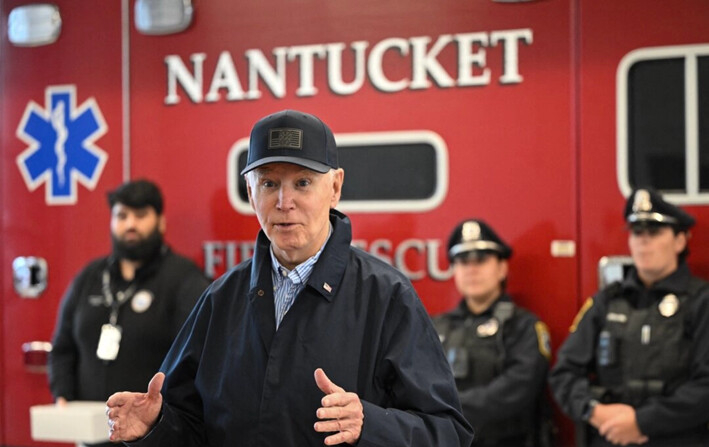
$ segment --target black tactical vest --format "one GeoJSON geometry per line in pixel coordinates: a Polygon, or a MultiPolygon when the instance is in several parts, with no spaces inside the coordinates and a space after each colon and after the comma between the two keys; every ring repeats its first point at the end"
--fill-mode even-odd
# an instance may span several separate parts
{"type": "Polygon", "coordinates": [[[692,279],[688,293],[679,296],[668,294],[657,304],[641,309],[635,309],[622,294],[622,289],[619,284],[614,285],[610,292],[610,298],[605,320],[596,344],[596,363],[600,388],[597,389],[598,398],[605,403],[620,402],[639,407],[651,396],[671,394],[677,386],[686,381],[689,373],[691,340],[688,331],[688,301],[705,285],[704,281],[692,279]]]}
{"type": "MultiPolygon", "coordinates": [[[[434,325],[441,339],[444,351],[451,366],[458,390],[462,392],[472,387],[487,385],[502,372],[505,358],[503,335],[506,324],[516,311],[515,305],[508,301],[502,301],[497,303],[490,319],[479,324],[474,323],[473,318],[468,316],[459,324],[454,324],[447,318],[434,319],[434,325]]],[[[518,436],[525,436],[533,431],[533,414],[520,414],[507,420],[489,424],[483,427],[478,427],[471,421],[476,430],[476,445],[494,444],[498,440],[518,436]]],[[[526,439],[520,447],[527,445],[533,441],[526,439]]]]}
{"type": "Polygon", "coordinates": [[[510,318],[514,312],[514,304],[510,302],[501,302],[496,305],[494,314],[490,319],[476,325],[471,317],[465,318],[461,324],[454,325],[448,320],[438,319],[433,322],[442,340],[443,348],[453,372],[458,389],[463,391],[474,386],[480,386],[488,384],[501,372],[504,359],[503,331],[506,320],[510,318]]]}

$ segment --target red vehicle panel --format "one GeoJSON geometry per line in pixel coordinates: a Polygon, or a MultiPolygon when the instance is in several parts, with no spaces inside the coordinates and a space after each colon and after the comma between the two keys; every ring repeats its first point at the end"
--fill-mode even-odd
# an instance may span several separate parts
{"type": "MultiPolygon", "coordinates": [[[[8,39],[11,12],[29,1],[0,0],[2,39],[0,43],[1,144],[2,265],[0,318],[0,446],[48,445],[30,439],[29,406],[52,402],[44,373],[28,368],[21,346],[29,341],[50,341],[60,298],[71,279],[87,261],[110,251],[105,193],[127,178],[148,177],[160,184],[166,196],[167,241],[215,276],[247,257],[259,226],[239,188],[238,163],[252,124],[260,117],[283,108],[299,109],[323,117],[353,160],[344,185],[379,181],[364,198],[348,197],[340,208],[353,219],[355,243],[399,267],[410,277],[429,313],[437,315],[458,303],[444,251],[449,231],[462,219],[475,216],[487,220],[514,248],[508,285],[510,293],[549,324],[554,352],[560,345],[581,302],[597,289],[599,258],[628,253],[621,215],[625,191],[626,129],[618,124],[628,107],[617,86],[626,84],[634,53],[652,59],[664,53],[632,51],[669,46],[687,63],[684,76],[708,89],[702,53],[709,42],[709,3],[689,0],[681,7],[657,0],[615,2],[542,0],[515,3],[487,0],[397,1],[361,3],[193,1],[193,21],[185,30],[163,35],[147,34],[136,27],[136,0],[100,4],[87,0],[55,0],[63,22],[56,42],[37,46],[19,46],[8,39]],[[11,266],[18,257],[41,257],[48,265],[47,286],[35,297],[22,297],[14,285],[18,279],[11,266]],[[42,145],[49,134],[70,149],[78,132],[82,156],[42,145]],[[43,166],[37,154],[44,150],[54,164],[43,166]],[[69,163],[73,174],[62,177],[57,173],[69,163]]],[[[698,274],[709,278],[709,254],[700,249],[709,238],[709,213],[701,198],[702,145],[691,119],[702,114],[687,106],[688,138],[677,146],[688,151],[684,174],[688,187],[676,195],[698,219],[690,262],[698,274]]],[[[560,445],[572,445],[571,425],[557,413],[561,428],[560,445]]],[[[704,92],[699,87],[686,95],[688,105],[704,92]]]]}

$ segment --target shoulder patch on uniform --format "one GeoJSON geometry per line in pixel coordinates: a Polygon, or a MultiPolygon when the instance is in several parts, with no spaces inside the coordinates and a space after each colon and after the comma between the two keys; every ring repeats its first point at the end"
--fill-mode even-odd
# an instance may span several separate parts
{"type": "Polygon", "coordinates": [[[540,352],[547,360],[551,360],[551,342],[549,329],[545,323],[541,321],[537,321],[535,324],[535,329],[537,336],[538,343],[538,347],[540,352]]]}
{"type": "Polygon", "coordinates": [[[592,297],[589,297],[584,303],[574,319],[569,329],[571,333],[575,332],[579,323],[587,311],[593,306],[594,302],[592,297]]]}

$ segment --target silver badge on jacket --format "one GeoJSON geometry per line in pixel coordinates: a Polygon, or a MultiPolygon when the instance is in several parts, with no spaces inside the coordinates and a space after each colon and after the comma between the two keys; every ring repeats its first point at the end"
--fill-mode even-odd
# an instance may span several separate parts
{"type": "Polygon", "coordinates": [[[131,301],[131,307],[134,312],[139,313],[145,312],[151,305],[154,299],[153,295],[150,291],[146,290],[139,290],[133,297],[131,301]]]}
{"type": "Polygon", "coordinates": [[[666,317],[670,317],[674,315],[677,311],[679,306],[679,300],[675,294],[668,294],[662,299],[658,306],[659,311],[662,316],[666,317]]]}
{"type": "Polygon", "coordinates": [[[482,338],[487,337],[493,336],[498,332],[499,328],[499,322],[496,318],[492,318],[477,327],[477,335],[482,338]]]}

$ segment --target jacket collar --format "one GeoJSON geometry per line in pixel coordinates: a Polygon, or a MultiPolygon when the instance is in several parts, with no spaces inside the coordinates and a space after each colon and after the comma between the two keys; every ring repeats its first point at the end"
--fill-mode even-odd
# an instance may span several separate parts
{"type": "Polygon", "coordinates": [[[492,315],[496,306],[500,302],[507,302],[512,301],[511,297],[507,293],[503,292],[492,304],[488,309],[479,315],[473,314],[467,306],[465,298],[462,298],[458,306],[451,311],[450,314],[456,317],[463,318],[469,316],[492,315]]]}
{"type": "MultiPolygon", "coordinates": [[[[335,296],[341,283],[349,256],[349,249],[352,237],[351,224],[350,219],[342,213],[332,209],[329,218],[333,228],[332,234],[314,268],[307,283],[312,289],[316,291],[329,301],[335,296]]],[[[270,290],[273,286],[270,272],[271,266],[270,251],[270,241],[261,229],[257,237],[251,270],[251,276],[250,289],[270,290]]]]}
{"type": "MultiPolygon", "coordinates": [[[[685,261],[680,261],[676,270],[666,277],[655,283],[651,286],[649,290],[655,290],[680,294],[687,291],[691,274],[689,267],[685,261]]],[[[645,287],[638,276],[636,268],[632,267],[622,282],[622,286],[624,290],[630,289],[637,290],[641,290],[645,287]]]]}

